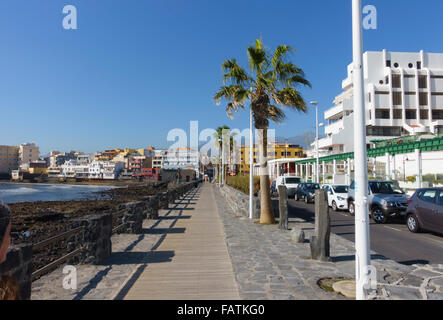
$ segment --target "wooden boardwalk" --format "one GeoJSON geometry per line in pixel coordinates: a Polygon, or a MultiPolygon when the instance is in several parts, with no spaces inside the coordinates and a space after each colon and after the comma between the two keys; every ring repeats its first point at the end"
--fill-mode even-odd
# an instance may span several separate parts
{"type": "Polygon", "coordinates": [[[191,217],[187,219],[178,219],[176,224],[166,232],[165,238],[154,252],[161,256],[162,252],[172,255],[171,259],[161,260],[151,264],[149,262],[127,293],[124,299],[137,300],[234,300],[240,299],[231,262],[226,243],[222,223],[218,214],[212,187],[206,182],[193,197],[189,196],[191,202],[182,212],[191,217]]]}

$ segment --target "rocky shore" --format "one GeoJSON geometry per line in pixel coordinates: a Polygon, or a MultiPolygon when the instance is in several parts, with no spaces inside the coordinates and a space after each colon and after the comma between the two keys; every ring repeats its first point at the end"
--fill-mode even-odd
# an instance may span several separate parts
{"type": "MultiPolygon", "coordinates": [[[[122,188],[117,188],[100,192],[106,199],[102,200],[68,201],[28,202],[11,204],[10,207],[13,213],[11,235],[13,244],[31,243],[35,244],[64,232],[70,230],[70,221],[79,217],[97,214],[103,214],[117,211],[120,204],[136,201],[144,197],[156,194],[157,192],[166,191],[167,185],[153,186],[130,185],[122,188]]],[[[60,241],[50,246],[44,247],[40,251],[34,252],[33,265],[33,270],[36,270],[62,256],[68,253],[65,241],[60,241]]]]}

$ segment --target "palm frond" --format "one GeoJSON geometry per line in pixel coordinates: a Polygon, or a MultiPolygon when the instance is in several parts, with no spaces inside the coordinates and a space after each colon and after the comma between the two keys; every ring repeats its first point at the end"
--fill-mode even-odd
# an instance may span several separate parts
{"type": "Polygon", "coordinates": [[[272,94],[273,99],[277,104],[293,109],[304,112],[307,112],[307,108],[306,103],[300,93],[295,89],[291,87],[286,87],[288,88],[284,88],[277,92],[272,94]]]}
{"type": "Polygon", "coordinates": [[[269,119],[278,124],[279,124],[285,120],[286,118],[286,116],[284,112],[278,107],[273,105],[269,105],[268,108],[268,113],[269,119]]]}
{"type": "Polygon", "coordinates": [[[231,60],[227,60],[222,63],[223,79],[225,86],[227,83],[232,84],[243,85],[251,81],[250,77],[248,75],[244,69],[240,66],[238,64],[236,60],[237,59],[229,59],[231,60]]]}
{"type": "Polygon", "coordinates": [[[277,47],[274,53],[272,60],[272,64],[274,67],[278,64],[276,63],[283,61],[286,56],[290,53],[295,52],[295,51],[291,46],[285,45],[281,45],[277,47]]]}

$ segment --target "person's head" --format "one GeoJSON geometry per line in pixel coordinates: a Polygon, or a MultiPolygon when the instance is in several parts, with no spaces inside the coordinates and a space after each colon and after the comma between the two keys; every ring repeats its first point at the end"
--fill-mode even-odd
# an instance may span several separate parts
{"type": "Polygon", "coordinates": [[[6,260],[6,256],[10,243],[11,237],[10,239],[11,221],[11,213],[9,209],[4,203],[0,201],[0,263],[2,263],[6,260]]]}

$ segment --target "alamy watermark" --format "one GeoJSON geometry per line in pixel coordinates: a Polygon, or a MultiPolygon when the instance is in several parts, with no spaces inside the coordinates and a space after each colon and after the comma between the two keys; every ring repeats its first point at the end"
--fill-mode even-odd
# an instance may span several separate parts
{"type": "Polygon", "coordinates": [[[76,30],[78,29],[77,20],[77,8],[73,5],[65,5],[62,11],[65,15],[62,21],[63,28],[66,30],[76,30]]]}
{"type": "Polygon", "coordinates": [[[77,288],[77,268],[71,265],[65,265],[63,269],[63,274],[66,274],[63,279],[63,288],[67,290],[76,290],[77,288]]]}

